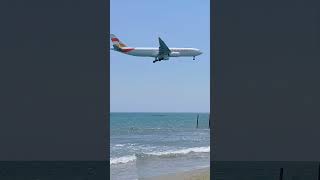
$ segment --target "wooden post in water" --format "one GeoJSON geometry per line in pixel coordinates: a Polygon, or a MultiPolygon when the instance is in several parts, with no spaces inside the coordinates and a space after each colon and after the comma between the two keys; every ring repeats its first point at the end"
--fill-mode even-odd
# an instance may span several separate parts
{"type": "Polygon", "coordinates": [[[210,125],[211,117],[209,113],[209,123],[208,128],[210,129],[211,128],[210,125]]]}
{"type": "Polygon", "coordinates": [[[279,180],[283,180],[283,168],[280,168],[280,175],[279,180]]]}
{"type": "Polygon", "coordinates": [[[196,128],[198,128],[198,124],[199,114],[197,116],[197,124],[196,128]]]}

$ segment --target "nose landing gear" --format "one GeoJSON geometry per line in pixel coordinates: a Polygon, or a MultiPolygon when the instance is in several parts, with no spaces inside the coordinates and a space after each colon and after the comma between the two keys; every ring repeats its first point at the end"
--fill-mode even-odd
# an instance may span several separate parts
{"type": "Polygon", "coordinates": [[[193,56],[193,60],[195,60],[195,56],[193,56]]]}

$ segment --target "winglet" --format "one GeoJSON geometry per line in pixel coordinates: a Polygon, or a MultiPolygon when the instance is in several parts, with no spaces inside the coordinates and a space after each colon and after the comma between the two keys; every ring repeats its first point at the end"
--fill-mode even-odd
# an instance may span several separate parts
{"type": "Polygon", "coordinates": [[[164,43],[164,41],[159,37],[158,36],[159,43],[164,43]]]}

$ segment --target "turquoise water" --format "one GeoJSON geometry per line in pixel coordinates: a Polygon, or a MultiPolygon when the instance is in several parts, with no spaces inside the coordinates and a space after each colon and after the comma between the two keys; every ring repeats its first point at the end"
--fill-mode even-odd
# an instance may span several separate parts
{"type": "Polygon", "coordinates": [[[111,180],[136,179],[183,171],[205,167],[209,167],[210,159],[210,131],[208,125],[209,113],[111,113],[110,118],[110,148],[111,180]],[[199,124],[197,129],[196,124],[197,114],[199,114],[199,124]]]}

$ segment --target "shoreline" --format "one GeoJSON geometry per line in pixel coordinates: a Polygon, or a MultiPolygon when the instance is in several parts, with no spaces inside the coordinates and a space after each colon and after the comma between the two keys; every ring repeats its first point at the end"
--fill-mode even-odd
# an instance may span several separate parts
{"type": "Polygon", "coordinates": [[[169,174],[152,177],[140,179],[143,180],[210,180],[210,167],[206,167],[206,168],[197,169],[188,171],[180,172],[169,174]]]}

